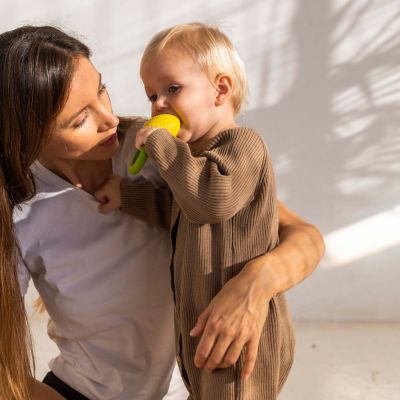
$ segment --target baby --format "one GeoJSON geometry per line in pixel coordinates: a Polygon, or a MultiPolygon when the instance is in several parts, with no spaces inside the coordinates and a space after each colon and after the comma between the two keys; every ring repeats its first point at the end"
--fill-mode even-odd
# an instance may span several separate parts
{"type": "Polygon", "coordinates": [[[268,303],[268,317],[262,332],[253,373],[246,379],[240,379],[245,355],[241,343],[233,343],[226,351],[238,361],[231,367],[217,369],[210,373],[195,367],[194,360],[198,339],[189,334],[197,318],[227,281],[239,273],[246,262],[273,249],[278,243],[278,216],[275,181],[270,157],[263,139],[253,129],[238,126],[235,119],[246,96],[246,80],[243,65],[231,42],[219,29],[197,23],[176,26],[158,33],[147,46],[142,57],[140,73],[154,115],[168,113],[177,116],[182,125],[177,139],[163,129],[141,126],[136,135],[136,148],[145,147],[146,152],[158,168],[169,189],[156,191],[148,181],[140,180],[132,183],[115,176],[95,195],[103,202],[99,209],[104,212],[119,208],[123,211],[170,230],[173,253],[171,267],[175,312],[176,352],[182,376],[192,399],[216,400],[231,399],[272,400],[276,398],[287,377],[293,361],[294,340],[291,321],[283,293],[277,295],[268,303]]]}

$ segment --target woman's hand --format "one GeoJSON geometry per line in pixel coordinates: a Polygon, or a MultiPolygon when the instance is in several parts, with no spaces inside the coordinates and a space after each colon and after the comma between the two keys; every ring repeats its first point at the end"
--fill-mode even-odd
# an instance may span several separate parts
{"type": "Polygon", "coordinates": [[[257,278],[259,273],[256,259],[246,264],[241,273],[229,280],[199,317],[195,326],[191,332],[191,336],[198,336],[202,335],[196,351],[194,362],[197,367],[203,368],[210,373],[216,368],[225,368],[234,364],[238,359],[245,346],[245,360],[241,375],[242,379],[247,379],[253,370],[256,359],[260,337],[268,312],[268,304],[272,294],[268,297],[266,288],[261,284],[261,280],[257,278]]]}
{"type": "Polygon", "coordinates": [[[244,380],[251,374],[255,364],[260,335],[268,314],[268,303],[272,297],[287,290],[300,282],[313,272],[324,253],[324,242],[321,234],[317,228],[303,220],[296,214],[282,203],[278,203],[279,213],[279,229],[280,245],[273,250],[248,262],[239,274],[230,280],[225,285],[199,317],[195,326],[191,332],[192,336],[202,336],[198,345],[194,360],[196,367],[204,367],[206,371],[210,372],[217,367],[222,368],[228,367],[235,363],[244,347],[246,352],[244,365],[241,375],[244,380]]]}

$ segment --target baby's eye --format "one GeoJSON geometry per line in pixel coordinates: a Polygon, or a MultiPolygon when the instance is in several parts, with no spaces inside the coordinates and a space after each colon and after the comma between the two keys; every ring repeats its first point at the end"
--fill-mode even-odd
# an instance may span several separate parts
{"type": "Polygon", "coordinates": [[[168,93],[175,93],[179,91],[181,87],[178,85],[172,85],[168,87],[168,93]]]}
{"type": "Polygon", "coordinates": [[[157,96],[155,93],[154,95],[148,96],[149,101],[152,103],[153,103],[157,100],[157,96]]]}
{"type": "Polygon", "coordinates": [[[104,83],[103,82],[100,86],[99,91],[99,93],[102,93],[106,91],[107,89],[107,85],[104,83]]]}

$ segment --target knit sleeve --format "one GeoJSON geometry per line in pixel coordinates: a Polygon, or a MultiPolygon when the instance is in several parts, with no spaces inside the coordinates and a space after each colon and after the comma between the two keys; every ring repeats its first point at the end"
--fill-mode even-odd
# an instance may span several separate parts
{"type": "Polygon", "coordinates": [[[187,218],[193,223],[204,224],[220,223],[231,218],[252,200],[260,180],[261,175],[265,173],[264,168],[268,168],[266,147],[261,137],[253,130],[246,128],[238,128],[221,133],[212,140],[206,150],[198,156],[192,155],[189,146],[181,140],[174,138],[162,129],[156,130],[146,141],[146,151],[159,167],[160,174],[168,184],[176,201],[187,218]]]}
{"type": "Polygon", "coordinates": [[[138,116],[129,116],[127,117],[123,116],[119,116],[119,123],[117,127],[117,131],[119,135],[124,136],[128,130],[132,128],[134,126],[136,130],[142,127],[143,125],[147,120],[146,118],[138,116]]]}
{"type": "Polygon", "coordinates": [[[151,182],[144,179],[140,179],[133,182],[126,179],[121,181],[121,211],[134,216],[142,220],[151,224],[169,230],[172,204],[172,196],[170,191],[167,186],[161,189],[156,189],[151,182]]]}

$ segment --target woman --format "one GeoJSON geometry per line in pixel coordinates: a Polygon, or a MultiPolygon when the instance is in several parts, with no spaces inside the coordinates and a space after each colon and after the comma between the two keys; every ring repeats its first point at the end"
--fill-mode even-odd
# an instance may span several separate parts
{"type": "MultiPolygon", "coordinates": [[[[68,399],[159,399],[166,393],[173,366],[172,300],[168,264],[169,251],[166,233],[158,231],[135,219],[117,212],[105,216],[98,213],[98,204],[92,195],[113,172],[124,175],[133,149],[133,128],[140,120],[123,121],[118,125],[121,135],[117,137],[118,118],[113,115],[110,102],[99,74],[89,60],[89,51],[86,46],[56,29],[47,27],[26,27],[0,35],[0,49],[7,48],[12,67],[2,74],[2,87],[9,82],[27,85],[1,97],[1,129],[8,128],[8,138],[19,137],[29,161],[37,160],[32,168],[39,193],[14,216],[21,250],[20,277],[22,292],[26,291],[28,280],[32,277],[50,314],[49,335],[60,347],[60,355],[50,362],[51,371],[44,380],[68,399]],[[40,145],[31,143],[36,135],[46,142],[40,145]],[[31,89],[36,84],[41,91],[31,89]]],[[[317,229],[305,223],[281,204],[280,213],[281,245],[274,251],[249,263],[237,277],[229,282],[200,316],[193,333],[201,336],[195,362],[210,371],[215,368],[231,365],[234,360],[226,359],[216,365],[213,344],[239,341],[243,344],[256,342],[266,317],[265,302],[275,294],[296,284],[312,272],[323,253],[323,241],[317,229]]],[[[8,314],[15,316],[15,298],[19,299],[15,275],[4,276],[3,268],[1,281],[13,281],[14,293],[6,293],[3,284],[1,295],[9,301],[8,314]]],[[[28,377],[24,384],[13,371],[15,356],[3,360],[14,380],[8,387],[28,391],[28,377]]],[[[28,174],[13,175],[9,164],[5,170],[2,160],[2,169],[9,180],[14,176],[18,178],[5,184],[18,188],[28,174]]],[[[144,176],[159,185],[164,184],[149,163],[143,171],[144,176]]],[[[246,369],[251,372],[254,355],[247,358],[246,369]]],[[[20,328],[12,335],[21,341],[25,337],[20,328]]],[[[27,374],[27,361],[15,367],[27,374]]],[[[2,142],[3,151],[7,150],[10,142],[2,142]]],[[[2,331],[1,344],[8,337],[2,331]]]]}
{"type": "MultiPolygon", "coordinates": [[[[29,360],[31,353],[30,343],[27,339],[28,333],[24,306],[19,287],[16,270],[16,245],[12,219],[13,208],[35,194],[33,178],[28,168],[41,152],[52,122],[65,101],[66,88],[57,85],[47,86],[53,90],[44,94],[41,81],[36,77],[37,69],[24,68],[19,62],[25,58],[26,53],[35,49],[24,46],[22,42],[14,42],[17,35],[11,32],[0,35],[0,214],[1,218],[0,241],[0,313],[1,317],[0,332],[0,398],[22,400],[33,398],[62,399],[46,386],[33,381],[29,360]],[[37,114],[42,117],[40,121],[36,121],[37,114]]],[[[50,70],[51,63],[48,57],[42,57],[38,61],[43,69],[50,70]]],[[[59,60],[62,68],[68,68],[72,74],[72,66],[64,60],[59,60]]],[[[54,70],[58,69],[55,61],[52,66],[54,70]]]]}

